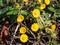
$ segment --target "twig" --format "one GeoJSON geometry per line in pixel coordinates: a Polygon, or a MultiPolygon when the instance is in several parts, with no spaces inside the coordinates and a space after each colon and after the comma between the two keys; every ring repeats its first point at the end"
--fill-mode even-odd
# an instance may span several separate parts
{"type": "Polygon", "coordinates": [[[33,43],[33,41],[29,40],[29,42],[33,43]]]}
{"type": "Polygon", "coordinates": [[[46,41],[43,39],[42,40],[44,41],[45,45],[47,45],[46,41]]]}
{"type": "Polygon", "coordinates": [[[15,22],[11,24],[8,28],[8,31],[11,27],[15,22]]]}
{"type": "Polygon", "coordinates": [[[15,38],[19,38],[19,36],[15,36],[14,38],[17,39],[15,38]]]}
{"type": "Polygon", "coordinates": [[[37,41],[32,44],[33,45],[39,45],[39,43],[37,41]]]}
{"type": "Polygon", "coordinates": [[[14,35],[14,37],[20,25],[19,22],[15,30],[14,35]]]}
{"type": "Polygon", "coordinates": [[[17,31],[20,25],[19,22],[15,30],[13,37],[11,41],[11,44],[9,45],[12,45],[12,43],[16,34],[17,31]]]}
{"type": "Polygon", "coordinates": [[[43,44],[41,40],[39,44],[41,45],[45,45],[44,42],[43,44]]]}

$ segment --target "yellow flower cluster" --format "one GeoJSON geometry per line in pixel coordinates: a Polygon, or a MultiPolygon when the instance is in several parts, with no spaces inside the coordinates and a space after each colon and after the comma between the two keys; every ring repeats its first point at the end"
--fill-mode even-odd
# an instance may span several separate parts
{"type": "Polygon", "coordinates": [[[28,35],[24,34],[23,33],[20,37],[20,41],[23,43],[26,43],[28,40],[28,35]]]}
{"type": "MultiPolygon", "coordinates": [[[[20,36],[20,40],[22,43],[26,43],[28,40],[28,35],[25,34],[27,30],[26,31],[26,27],[21,27],[19,30],[19,32],[23,35],[20,36]]],[[[31,30],[34,32],[37,32],[39,28],[39,27],[37,23],[33,23],[31,26],[31,30]]]]}
{"type": "Polygon", "coordinates": [[[43,0],[43,2],[42,2],[42,0],[38,0],[39,3],[40,3],[40,9],[42,9],[42,10],[46,8],[46,5],[49,5],[50,4],[50,0],[43,0]],[[45,2],[43,3],[43,2],[45,2]],[[45,4],[44,4],[45,3],[45,4]]]}
{"type": "Polygon", "coordinates": [[[21,27],[19,30],[20,34],[21,32],[20,40],[22,43],[26,43],[28,40],[28,35],[25,34],[27,30],[26,31],[26,27],[21,27]]]}
{"type": "MultiPolygon", "coordinates": [[[[23,35],[20,36],[20,40],[22,43],[26,43],[28,40],[28,35],[25,34],[27,30],[26,31],[26,27],[21,27],[19,30],[19,32],[23,35]]],[[[39,27],[37,23],[33,23],[31,26],[31,30],[34,32],[37,32],[39,28],[39,27]]]]}
{"type": "Polygon", "coordinates": [[[23,34],[27,32],[25,31],[27,31],[25,27],[21,27],[19,30],[20,33],[23,34]]]}
{"type": "Polygon", "coordinates": [[[38,9],[34,9],[32,12],[33,17],[37,18],[38,17],[40,16],[40,11],[38,9]]]}
{"type": "Polygon", "coordinates": [[[37,32],[39,28],[38,24],[37,23],[33,23],[31,26],[31,30],[35,32],[37,32]]]}
{"type": "Polygon", "coordinates": [[[17,20],[17,22],[21,23],[24,19],[24,16],[20,15],[18,15],[17,20]]]}
{"type": "MultiPolygon", "coordinates": [[[[47,5],[51,4],[50,3],[50,0],[43,0],[43,2],[47,5]]],[[[42,1],[42,0],[38,0],[38,1],[41,5],[42,1]]]]}

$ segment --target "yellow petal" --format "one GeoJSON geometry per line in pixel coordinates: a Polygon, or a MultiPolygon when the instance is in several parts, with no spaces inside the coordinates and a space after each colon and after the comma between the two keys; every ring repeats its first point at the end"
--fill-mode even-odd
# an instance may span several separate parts
{"type": "Polygon", "coordinates": [[[56,24],[52,24],[54,25],[51,25],[51,29],[54,30],[56,29],[56,24]]]}
{"type": "Polygon", "coordinates": [[[37,18],[38,17],[40,16],[40,11],[38,9],[34,9],[32,12],[33,17],[37,18]]]}
{"type": "Polygon", "coordinates": [[[39,3],[42,3],[42,0],[38,0],[39,3]]]}
{"type": "Polygon", "coordinates": [[[44,0],[45,4],[48,5],[50,4],[50,0],[44,0]]]}
{"type": "Polygon", "coordinates": [[[20,41],[23,43],[26,43],[28,40],[28,35],[24,34],[23,33],[20,37],[20,41]]]}
{"type": "Polygon", "coordinates": [[[18,8],[21,6],[17,3],[15,4],[16,6],[14,7],[18,8]]]}
{"type": "Polygon", "coordinates": [[[19,14],[17,18],[17,22],[19,22],[19,23],[23,21],[24,20],[24,16],[20,15],[19,14]]]}
{"type": "Polygon", "coordinates": [[[45,9],[46,7],[46,5],[45,4],[41,4],[40,7],[40,9],[45,9]]]}
{"type": "Polygon", "coordinates": [[[23,2],[27,2],[26,3],[30,0],[23,0],[23,2]]]}
{"type": "Polygon", "coordinates": [[[26,28],[25,27],[21,27],[19,30],[21,34],[22,34],[26,33],[26,28]]]}
{"type": "Polygon", "coordinates": [[[35,32],[37,32],[39,28],[38,24],[37,23],[33,23],[31,26],[31,30],[35,32]]]}

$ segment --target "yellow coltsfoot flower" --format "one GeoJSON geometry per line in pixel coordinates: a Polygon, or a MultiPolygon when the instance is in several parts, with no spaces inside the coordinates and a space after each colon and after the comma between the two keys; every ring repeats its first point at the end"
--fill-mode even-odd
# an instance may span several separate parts
{"type": "Polygon", "coordinates": [[[19,8],[20,6],[17,2],[15,5],[16,8],[19,8]]]}
{"type": "Polygon", "coordinates": [[[17,20],[17,22],[21,23],[24,19],[24,16],[20,15],[18,15],[17,20]]]}
{"type": "Polygon", "coordinates": [[[52,24],[54,25],[51,25],[51,29],[54,30],[56,29],[56,24],[52,24]]]}
{"type": "Polygon", "coordinates": [[[28,40],[28,35],[24,34],[23,33],[20,37],[20,41],[23,43],[26,43],[28,40]]]}
{"type": "Polygon", "coordinates": [[[31,26],[31,30],[35,32],[37,32],[39,28],[39,25],[37,23],[33,23],[31,26]]]}
{"type": "Polygon", "coordinates": [[[40,9],[45,9],[46,7],[46,5],[45,4],[41,4],[40,7],[40,9]]]}
{"type": "Polygon", "coordinates": [[[23,2],[27,3],[29,0],[23,0],[23,2]]]}
{"type": "Polygon", "coordinates": [[[38,0],[39,3],[42,3],[42,0],[38,0]]]}
{"type": "Polygon", "coordinates": [[[38,9],[34,9],[32,12],[33,17],[37,18],[38,17],[40,16],[40,11],[38,9]]]}
{"type": "Polygon", "coordinates": [[[44,0],[45,4],[48,5],[50,4],[50,0],[44,0]]]}
{"type": "Polygon", "coordinates": [[[20,33],[22,34],[26,33],[27,29],[26,31],[26,27],[21,27],[19,30],[20,33]]]}

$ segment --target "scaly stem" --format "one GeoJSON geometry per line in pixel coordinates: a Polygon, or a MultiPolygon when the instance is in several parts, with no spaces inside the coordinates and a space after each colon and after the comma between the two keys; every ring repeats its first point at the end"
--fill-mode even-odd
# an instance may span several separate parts
{"type": "Polygon", "coordinates": [[[40,17],[42,16],[39,17],[41,21],[43,24],[44,26],[45,24],[42,18],[40,17]]]}

